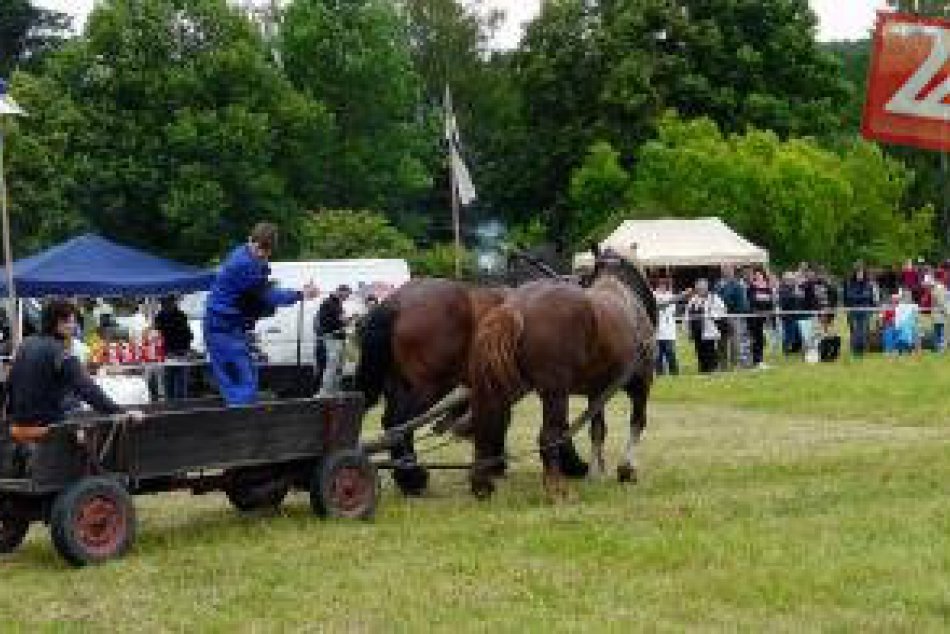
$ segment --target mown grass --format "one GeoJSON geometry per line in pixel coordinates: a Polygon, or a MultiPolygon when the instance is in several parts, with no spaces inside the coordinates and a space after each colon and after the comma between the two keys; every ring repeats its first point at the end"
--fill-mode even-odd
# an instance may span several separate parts
{"type": "MultiPolygon", "coordinates": [[[[950,359],[868,360],[840,366],[785,366],[769,372],[660,381],[641,453],[643,481],[632,488],[611,481],[580,483],[573,502],[551,506],[541,495],[539,469],[533,457],[516,464],[494,499],[484,504],[469,498],[462,473],[438,473],[429,499],[405,500],[386,488],[377,520],[370,524],[319,522],[309,514],[304,495],[295,497],[278,518],[237,517],[220,497],[163,496],[139,500],[141,531],[138,546],[127,559],[97,569],[70,570],[55,557],[44,530],[35,529],[22,552],[0,559],[0,620],[7,629],[66,631],[173,631],[494,632],[746,630],[751,631],[945,631],[950,623],[950,426],[945,412],[950,359]]],[[[531,449],[539,415],[536,402],[527,402],[519,409],[513,443],[518,450],[531,449]]],[[[611,407],[610,438],[614,459],[626,435],[624,403],[611,407]]],[[[454,447],[441,455],[456,459],[465,453],[454,447]]]]}

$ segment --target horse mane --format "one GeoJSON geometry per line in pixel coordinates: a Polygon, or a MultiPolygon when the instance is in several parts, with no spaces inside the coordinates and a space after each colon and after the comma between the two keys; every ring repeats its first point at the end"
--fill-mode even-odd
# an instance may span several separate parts
{"type": "Polygon", "coordinates": [[[612,275],[620,278],[623,283],[632,290],[642,303],[654,328],[658,326],[658,305],[654,292],[640,268],[626,259],[615,254],[611,254],[604,260],[598,254],[593,273],[587,284],[593,284],[598,279],[605,275],[612,275]],[[608,267],[608,262],[615,265],[608,267]],[[619,268],[619,275],[614,269],[619,268]]]}
{"type": "Polygon", "coordinates": [[[473,342],[469,365],[469,374],[479,392],[483,394],[493,394],[500,402],[509,398],[521,388],[522,378],[517,357],[518,344],[524,328],[524,320],[521,314],[509,306],[503,304],[488,311],[479,321],[473,342]]]}

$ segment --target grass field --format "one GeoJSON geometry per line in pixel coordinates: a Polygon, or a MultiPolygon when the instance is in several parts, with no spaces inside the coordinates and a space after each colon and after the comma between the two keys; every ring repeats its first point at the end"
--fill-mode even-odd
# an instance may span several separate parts
{"type": "MultiPolygon", "coordinates": [[[[552,506],[542,499],[538,466],[534,458],[518,463],[490,503],[469,498],[462,473],[438,473],[429,499],[403,500],[386,485],[378,519],[372,524],[324,523],[310,517],[305,496],[294,497],[280,517],[251,518],[235,516],[221,497],[166,496],[140,500],[140,541],[129,558],[97,569],[69,570],[55,557],[45,531],[35,527],[24,550],[0,560],[0,629],[79,631],[171,631],[496,632],[745,630],[752,631],[945,631],[950,625],[950,358],[871,359],[817,367],[790,364],[767,372],[661,380],[656,388],[649,429],[641,451],[643,479],[636,487],[622,487],[613,481],[580,483],[575,502],[552,506]]],[[[529,449],[538,426],[538,405],[531,400],[519,407],[514,443],[529,449]]],[[[610,437],[614,461],[626,434],[625,403],[611,404],[610,437]]],[[[460,448],[443,455],[462,457],[460,448]]]]}

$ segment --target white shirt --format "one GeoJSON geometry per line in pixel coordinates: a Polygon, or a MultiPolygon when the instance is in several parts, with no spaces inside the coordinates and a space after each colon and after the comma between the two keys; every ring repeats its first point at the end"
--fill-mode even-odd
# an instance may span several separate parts
{"type": "Polygon", "coordinates": [[[727,314],[725,305],[720,297],[714,293],[710,293],[704,298],[695,295],[689,302],[687,309],[687,316],[692,317],[691,311],[701,312],[702,316],[702,323],[701,336],[703,340],[718,340],[722,337],[715,320],[723,319],[727,314]]]}
{"type": "Polygon", "coordinates": [[[658,293],[656,297],[659,304],[670,303],[664,307],[660,308],[658,315],[658,323],[656,333],[656,339],[659,341],[675,341],[677,337],[676,318],[676,305],[673,301],[673,295],[670,293],[658,293]]]}

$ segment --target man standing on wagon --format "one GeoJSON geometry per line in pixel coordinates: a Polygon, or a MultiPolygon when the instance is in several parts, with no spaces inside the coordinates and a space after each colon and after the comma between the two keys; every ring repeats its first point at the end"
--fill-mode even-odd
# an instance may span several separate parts
{"type": "Polygon", "coordinates": [[[277,227],[270,223],[259,223],[252,231],[247,243],[236,247],[222,263],[207,300],[203,326],[205,341],[211,368],[225,402],[230,406],[250,405],[256,402],[258,386],[257,370],[253,363],[246,332],[258,319],[273,314],[277,307],[292,305],[300,301],[317,297],[320,291],[311,283],[299,291],[277,288],[268,282],[270,271],[268,262],[276,248],[278,235],[277,227]]]}

